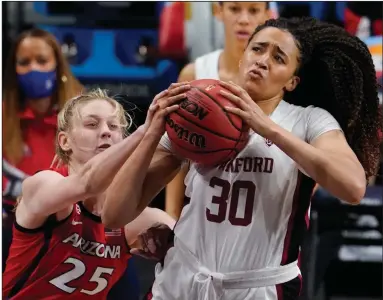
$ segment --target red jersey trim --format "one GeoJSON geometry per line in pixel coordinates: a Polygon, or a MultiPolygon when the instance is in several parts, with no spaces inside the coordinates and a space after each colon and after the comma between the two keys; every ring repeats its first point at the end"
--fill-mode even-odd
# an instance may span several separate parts
{"type": "Polygon", "coordinates": [[[38,233],[42,231],[51,230],[63,224],[72,216],[74,209],[72,209],[72,211],[67,217],[60,221],[57,221],[57,219],[56,214],[53,214],[47,218],[43,225],[37,228],[33,229],[26,228],[18,224],[16,220],[15,220],[14,224],[14,228],[19,231],[23,233],[32,234],[38,233]]]}
{"type": "MultiPolygon", "coordinates": [[[[23,287],[28,280],[30,276],[37,267],[42,259],[49,249],[49,245],[52,237],[53,232],[54,224],[57,224],[57,221],[55,219],[55,215],[51,215],[44,224],[41,228],[44,227],[47,229],[44,232],[44,243],[37,255],[36,255],[27,269],[13,287],[10,292],[7,298],[11,298],[21,291],[23,287]]],[[[18,226],[22,228],[19,224],[18,226]]],[[[16,221],[15,226],[16,228],[16,221]]]]}
{"type": "Polygon", "coordinates": [[[91,219],[95,222],[100,223],[102,223],[101,217],[93,214],[86,209],[82,202],[83,201],[81,201],[77,203],[80,207],[82,212],[83,212],[85,217],[87,217],[91,219]]]}

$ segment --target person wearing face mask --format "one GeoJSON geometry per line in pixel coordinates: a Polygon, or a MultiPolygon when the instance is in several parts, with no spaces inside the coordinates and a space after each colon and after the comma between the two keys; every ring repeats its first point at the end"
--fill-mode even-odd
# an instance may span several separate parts
{"type": "Polygon", "coordinates": [[[34,29],[24,32],[16,39],[10,51],[5,72],[3,91],[3,146],[2,150],[3,156],[2,164],[3,208],[3,267],[7,258],[9,245],[12,238],[12,226],[14,218],[13,209],[16,198],[21,194],[21,184],[24,179],[40,170],[49,168],[55,153],[54,143],[57,120],[57,113],[68,99],[79,93],[83,88],[73,75],[67,62],[61,52],[59,44],[53,35],[41,29],[34,29]]]}
{"type": "MultiPolygon", "coordinates": [[[[179,76],[179,82],[206,78],[227,81],[233,80],[238,75],[239,69],[239,61],[246,47],[249,38],[257,26],[263,23],[273,15],[271,7],[272,3],[266,2],[216,2],[213,7],[216,18],[223,23],[224,29],[224,48],[209,53],[197,58],[195,62],[189,64],[184,67],[179,76]]],[[[189,164],[185,164],[175,178],[167,185],[166,192],[166,212],[178,220],[183,206],[185,189],[184,180],[189,168],[189,164]]]]}
{"type": "MultiPolygon", "coordinates": [[[[21,195],[22,182],[28,177],[41,170],[49,169],[55,154],[55,140],[57,128],[57,116],[68,100],[81,93],[84,88],[71,72],[69,64],[63,55],[59,43],[52,34],[40,29],[33,29],[24,32],[15,40],[6,66],[3,91],[3,159],[2,163],[3,209],[2,244],[3,256],[3,272],[8,257],[9,249],[12,239],[12,227],[15,219],[14,208],[17,197],[21,195]]],[[[135,299],[134,295],[138,293],[136,267],[131,259],[128,266],[116,287],[111,289],[111,299],[125,299],[127,294],[130,299],[135,299]]],[[[146,212],[146,219],[159,220],[160,213],[154,209],[146,212]]]]}

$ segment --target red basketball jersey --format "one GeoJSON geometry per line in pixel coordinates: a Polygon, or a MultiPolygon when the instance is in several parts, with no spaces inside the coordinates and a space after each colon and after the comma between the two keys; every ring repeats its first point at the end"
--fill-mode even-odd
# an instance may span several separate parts
{"type": "Polygon", "coordinates": [[[101,222],[101,218],[92,214],[80,202],[73,205],[72,213],[64,220],[57,222],[52,215],[41,228],[31,230],[23,228],[15,222],[13,230],[13,239],[3,278],[3,298],[22,299],[74,299],[79,300],[92,298],[97,299],[106,299],[108,293],[112,286],[117,282],[124,272],[127,266],[127,262],[130,256],[123,229],[106,229],[101,222]]]}

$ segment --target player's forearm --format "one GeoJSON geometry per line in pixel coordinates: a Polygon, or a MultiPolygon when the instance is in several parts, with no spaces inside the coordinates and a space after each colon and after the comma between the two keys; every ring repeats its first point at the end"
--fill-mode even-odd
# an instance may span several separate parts
{"type": "Polygon", "coordinates": [[[113,181],[109,187],[106,194],[106,198],[103,209],[102,216],[103,223],[108,227],[121,227],[135,219],[141,212],[139,208],[145,185],[145,178],[153,156],[161,137],[150,135],[145,135],[136,150],[123,165],[117,173],[113,181]]]}
{"type": "Polygon", "coordinates": [[[86,186],[87,193],[91,195],[99,193],[105,190],[109,186],[120,167],[129,157],[138,146],[144,135],[144,131],[143,127],[140,127],[132,134],[119,143],[111,147],[100,153],[88,161],[80,171],[80,175],[85,180],[83,181],[86,186]]]}
{"type": "Polygon", "coordinates": [[[165,210],[169,215],[178,220],[180,216],[182,208],[182,204],[180,200],[176,198],[173,198],[171,201],[168,197],[165,201],[165,210]]]}
{"type": "Polygon", "coordinates": [[[363,180],[357,176],[360,172],[359,168],[352,159],[346,156],[342,156],[318,149],[295,136],[281,127],[276,126],[270,135],[270,140],[296,162],[301,169],[305,172],[315,181],[335,196],[349,203],[354,204],[358,204],[364,195],[364,190],[362,184],[363,180]]]}
{"type": "Polygon", "coordinates": [[[165,212],[159,209],[155,208],[148,207],[143,210],[141,214],[131,222],[125,226],[125,230],[126,234],[125,235],[129,245],[132,245],[137,239],[139,234],[147,230],[156,224],[161,223],[166,224],[170,229],[174,228],[176,221],[170,216],[165,212]]]}
{"type": "Polygon", "coordinates": [[[185,188],[184,181],[187,171],[185,168],[182,168],[173,180],[168,184],[166,188],[165,207],[166,212],[176,219],[178,219],[180,215],[182,209],[184,198],[185,188]]]}

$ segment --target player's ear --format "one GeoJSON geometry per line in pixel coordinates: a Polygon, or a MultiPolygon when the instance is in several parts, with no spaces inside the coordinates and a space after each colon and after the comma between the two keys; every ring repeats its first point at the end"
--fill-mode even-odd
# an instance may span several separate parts
{"type": "Polygon", "coordinates": [[[300,78],[299,77],[294,75],[288,82],[285,86],[285,90],[289,92],[293,91],[299,83],[300,82],[300,78]]]}
{"type": "Polygon", "coordinates": [[[218,19],[216,20],[222,21],[222,20],[223,4],[224,6],[223,2],[214,2],[212,3],[212,7],[213,15],[218,19]]]}
{"type": "Polygon", "coordinates": [[[63,131],[62,131],[58,133],[58,143],[60,148],[65,152],[69,151],[71,150],[70,141],[69,137],[67,133],[63,131]]]}

